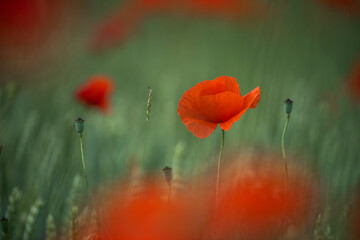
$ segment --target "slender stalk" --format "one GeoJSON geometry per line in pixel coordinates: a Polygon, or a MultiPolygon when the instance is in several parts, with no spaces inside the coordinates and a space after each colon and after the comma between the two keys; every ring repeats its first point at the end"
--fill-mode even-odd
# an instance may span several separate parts
{"type": "Polygon", "coordinates": [[[148,97],[147,106],[146,117],[146,121],[145,134],[144,139],[142,160],[140,164],[140,178],[142,175],[143,169],[143,165],[145,157],[145,154],[147,142],[148,128],[150,117],[151,108],[152,104],[152,90],[150,86],[148,86],[149,93],[148,97]]]}
{"type": "Polygon", "coordinates": [[[218,161],[217,174],[216,187],[215,204],[216,209],[217,207],[218,200],[219,184],[220,173],[221,161],[223,153],[225,138],[225,132],[226,131],[222,130],[222,141],[219,157],[218,161]]]}
{"type": "Polygon", "coordinates": [[[172,168],[171,168],[167,166],[162,169],[162,170],[164,178],[168,185],[168,202],[170,202],[172,186],[172,178],[173,180],[172,168]]]}
{"type": "Polygon", "coordinates": [[[288,170],[286,158],[284,142],[285,138],[285,136],[288,126],[290,119],[290,114],[287,114],[287,119],[283,130],[282,139],[282,150],[283,160],[285,172],[285,187],[284,194],[283,213],[283,219],[281,225],[283,227],[281,227],[283,230],[284,225],[286,208],[287,202],[288,182],[288,170]]]}
{"type": "Polygon", "coordinates": [[[289,115],[288,113],[287,118],[284,128],[282,136],[282,149],[283,159],[285,171],[286,176],[285,187],[285,200],[286,202],[287,189],[288,175],[288,171],[286,158],[284,142],[285,138],[285,136],[288,126],[290,119],[290,113],[289,115]]]}
{"type": "Polygon", "coordinates": [[[169,183],[168,197],[168,202],[170,202],[171,197],[172,185],[173,184],[169,183]]]}
{"type": "Polygon", "coordinates": [[[89,196],[91,197],[91,194],[88,182],[88,180],[86,168],[84,156],[83,145],[82,134],[79,134],[80,138],[80,144],[81,154],[83,170],[83,173],[86,185],[89,196]]]}
{"type": "Polygon", "coordinates": [[[143,172],[143,165],[145,157],[146,146],[147,146],[148,125],[146,125],[144,139],[143,146],[143,150],[142,159],[140,163],[140,177],[142,176],[143,172]]]}

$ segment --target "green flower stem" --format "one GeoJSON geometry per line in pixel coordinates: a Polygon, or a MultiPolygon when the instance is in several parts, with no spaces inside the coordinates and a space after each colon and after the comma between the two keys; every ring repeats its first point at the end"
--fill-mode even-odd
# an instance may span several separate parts
{"type": "Polygon", "coordinates": [[[79,134],[80,138],[80,144],[81,154],[83,170],[83,173],[86,185],[89,196],[91,197],[91,194],[88,182],[87,172],[85,163],[83,147],[83,143],[82,134],[79,134]]]}
{"type": "Polygon", "coordinates": [[[172,185],[170,181],[169,185],[168,196],[168,202],[170,202],[171,197],[172,185]]]}
{"type": "Polygon", "coordinates": [[[225,132],[226,131],[222,130],[222,141],[219,157],[218,161],[217,174],[216,187],[215,204],[216,209],[217,207],[218,200],[219,184],[220,173],[221,161],[223,153],[225,138],[225,132]]]}
{"type": "Polygon", "coordinates": [[[288,113],[287,118],[284,128],[282,136],[282,151],[283,159],[285,170],[286,177],[285,188],[285,201],[286,199],[287,188],[288,176],[288,171],[286,158],[284,142],[285,136],[288,126],[290,119],[290,113],[289,115],[288,113]]]}
{"type": "Polygon", "coordinates": [[[145,155],[147,143],[148,127],[148,125],[146,125],[144,139],[143,146],[143,150],[142,159],[140,163],[140,177],[142,177],[143,173],[143,166],[145,158],[145,155]]]}
{"type": "MultiPolygon", "coordinates": [[[[285,171],[285,184],[284,197],[284,201],[283,210],[284,208],[283,219],[281,224],[281,228],[283,229],[284,228],[285,214],[287,202],[288,183],[288,170],[286,158],[284,142],[285,138],[285,136],[288,126],[290,119],[290,114],[287,114],[287,119],[283,130],[282,139],[282,152],[284,165],[285,171]]],[[[284,235],[284,229],[283,231],[282,229],[282,231],[284,235]]],[[[283,235],[282,237],[281,239],[283,239],[283,235]]]]}

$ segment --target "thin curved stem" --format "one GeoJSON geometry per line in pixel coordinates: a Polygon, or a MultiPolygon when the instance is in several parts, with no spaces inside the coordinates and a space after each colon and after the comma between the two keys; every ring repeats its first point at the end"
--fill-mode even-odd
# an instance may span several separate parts
{"type": "Polygon", "coordinates": [[[220,170],[221,165],[221,161],[223,153],[225,138],[225,132],[226,131],[222,130],[222,141],[219,157],[218,161],[217,174],[216,187],[215,204],[216,209],[217,207],[218,198],[219,186],[220,170]]]}
{"type": "Polygon", "coordinates": [[[285,138],[285,136],[288,126],[290,119],[290,113],[289,115],[288,113],[287,118],[283,131],[282,138],[282,150],[283,160],[285,171],[285,183],[284,198],[283,213],[282,228],[284,227],[285,214],[286,210],[287,201],[288,183],[288,170],[286,158],[284,142],[285,138]]]}
{"type": "Polygon", "coordinates": [[[148,128],[148,124],[146,124],[144,139],[143,146],[143,150],[142,159],[140,163],[140,177],[142,177],[143,173],[143,166],[145,158],[145,155],[147,143],[148,128]]]}
{"type": "Polygon", "coordinates": [[[83,145],[82,134],[80,134],[80,144],[81,154],[83,170],[83,173],[86,185],[89,196],[92,197],[91,194],[88,182],[88,180],[86,168],[84,156],[83,145]]]}
{"type": "Polygon", "coordinates": [[[285,187],[286,185],[285,192],[285,201],[286,199],[287,186],[288,176],[288,171],[286,158],[284,142],[285,138],[285,136],[288,126],[290,119],[290,115],[287,115],[287,119],[285,124],[282,136],[282,149],[283,159],[285,170],[286,178],[286,182],[284,183],[286,183],[285,187]]]}

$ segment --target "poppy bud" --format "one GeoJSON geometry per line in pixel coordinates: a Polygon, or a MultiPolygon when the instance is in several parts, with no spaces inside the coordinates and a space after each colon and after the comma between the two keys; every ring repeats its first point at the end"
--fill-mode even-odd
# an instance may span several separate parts
{"type": "Polygon", "coordinates": [[[173,177],[172,172],[172,168],[171,168],[167,166],[166,167],[162,169],[165,181],[169,184],[171,184],[172,179],[173,177]]]}
{"type": "Polygon", "coordinates": [[[2,216],[1,221],[2,230],[5,235],[9,233],[9,222],[7,218],[5,217],[3,217],[2,216]]]}
{"type": "Polygon", "coordinates": [[[284,101],[284,110],[287,115],[290,115],[292,111],[293,102],[292,100],[288,98],[288,99],[284,101]]]}
{"type": "Polygon", "coordinates": [[[81,135],[83,133],[84,129],[84,121],[83,119],[79,117],[79,118],[75,120],[75,127],[77,132],[81,135]]]}

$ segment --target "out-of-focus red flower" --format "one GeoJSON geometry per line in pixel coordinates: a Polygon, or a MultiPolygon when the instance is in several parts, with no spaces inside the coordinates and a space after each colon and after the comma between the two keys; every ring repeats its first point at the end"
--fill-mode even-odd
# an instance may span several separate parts
{"type": "Polygon", "coordinates": [[[350,15],[356,16],[360,16],[360,1],[356,0],[319,0],[330,7],[341,11],[350,15]]]}
{"type": "Polygon", "coordinates": [[[76,26],[77,21],[82,15],[82,10],[80,1],[63,0],[0,0],[0,71],[4,74],[10,74],[10,76],[18,75],[22,76],[21,79],[40,79],[35,76],[41,73],[42,77],[47,72],[44,66],[48,67],[55,62],[53,57],[56,56],[56,62],[64,55],[63,49],[65,42],[68,38],[70,33],[69,29],[76,26]],[[31,74],[26,73],[31,72],[31,74]]]}
{"type": "Polygon", "coordinates": [[[9,46],[21,48],[24,50],[24,48],[29,47],[40,46],[49,39],[49,35],[56,32],[56,28],[59,23],[60,15],[62,12],[63,5],[61,1],[45,0],[18,0],[14,1],[10,0],[2,0],[0,3],[0,40],[2,44],[9,46]]]}
{"type": "Polygon", "coordinates": [[[183,15],[193,17],[214,17],[229,20],[238,20],[246,16],[254,15],[260,8],[259,4],[251,0],[167,0],[131,0],[123,4],[113,12],[104,21],[100,23],[90,41],[90,46],[92,50],[102,50],[117,43],[120,43],[136,31],[146,19],[146,18],[155,14],[170,14],[183,15]]]}
{"type": "Polygon", "coordinates": [[[125,41],[127,37],[134,33],[139,26],[143,20],[145,16],[144,12],[144,8],[140,5],[139,1],[129,1],[128,3],[122,4],[122,6],[114,12],[110,14],[110,16],[98,25],[93,36],[91,37],[90,46],[91,49],[96,51],[105,49],[107,47],[125,41]]]}
{"type": "Polygon", "coordinates": [[[108,112],[111,108],[109,98],[113,91],[114,85],[113,80],[106,76],[98,75],[99,76],[94,76],[89,79],[82,85],[76,90],[75,95],[78,101],[88,106],[100,108],[104,112],[108,112]]]}
{"type": "Polygon", "coordinates": [[[355,101],[360,102],[360,60],[358,61],[357,61],[351,71],[348,81],[348,89],[351,95],[355,101]]]}
{"type": "Polygon", "coordinates": [[[223,18],[228,19],[238,19],[243,17],[248,16],[256,12],[259,7],[254,1],[242,0],[225,0],[221,1],[215,0],[190,0],[191,8],[192,12],[197,15],[205,14],[211,16],[223,18]]]}
{"type": "Polygon", "coordinates": [[[243,97],[240,93],[239,86],[235,78],[231,77],[223,76],[212,80],[207,80],[199,83],[185,92],[179,102],[178,109],[178,113],[182,121],[186,126],[196,137],[205,138],[211,134],[219,124],[223,130],[228,131],[234,122],[238,121],[243,114],[250,108],[255,108],[260,100],[261,95],[259,86],[243,97]]]}
{"type": "Polygon", "coordinates": [[[197,240],[202,239],[203,228],[197,212],[195,201],[191,202],[190,197],[180,201],[174,198],[169,201],[167,199],[167,188],[162,188],[167,184],[162,185],[154,182],[144,184],[143,192],[134,197],[122,190],[113,192],[116,194],[110,194],[110,198],[106,201],[102,216],[103,226],[101,237],[102,240],[114,239],[139,240],[182,240],[186,239],[193,240],[197,240]]]}
{"type": "Polygon", "coordinates": [[[186,5],[187,0],[139,0],[139,2],[142,8],[146,10],[147,14],[154,13],[164,13],[174,11],[179,11],[184,10],[184,6],[186,5]]]}
{"type": "Polygon", "coordinates": [[[351,210],[352,210],[350,218],[350,224],[351,234],[354,240],[360,239],[360,191],[358,191],[356,198],[351,210]]]}
{"type": "Polygon", "coordinates": [[[299,169],[289,168],[288,190],[286,197],[286,203],[284,206],[285,173],[281,158],[276,161],[265,162],[261,160],[257,163],[251,165],[247,164],[230,164],[224,172],[219,199],[216,211],[213,216],[213,232],[224,239],[230,239],[234,236],[241,236],[241,239],[278,239],[280,234],[287,233],[287,229],[291,226],[293,230],[301,231],[308,220],[312,213],[311,204],[318,190],[316,183],[309,174],[299,169]]]}

